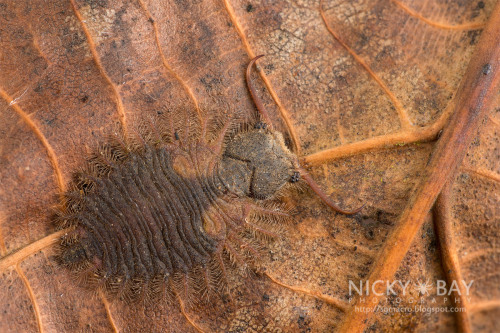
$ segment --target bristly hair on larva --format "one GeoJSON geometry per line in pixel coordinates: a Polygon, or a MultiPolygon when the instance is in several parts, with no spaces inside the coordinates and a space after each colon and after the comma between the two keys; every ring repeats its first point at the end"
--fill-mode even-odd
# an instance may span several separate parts
{"type": "Polygon", "coordinates": [[[228,274],[246,275],[262,268],[262,252],[268,243],[282,235],[282,226],[290,219],[292,208],[283,200],[291,191],[307,183],[327,205],[340,212],[350,214],[358,212],[341,210],[324,194],[300,165],[298,157],[286,146],[282,134],[274,128],[250,81],[250,71],[258,56],[250,62],[247,71],[247,84],[261,116],[253,123],[243,122],[236,115],[224,122],[218,119],[202,122],[195,111],[189,110],[181,114],[169,111],[157,117],[137,120],[137,126],[127,134],[116,133],[98,147],[88,159],[85,167],[74,175],[74,180],[57,210],[53,221],[57,228],[67,230],[60,243],[59,263],[74,272],[81,284],[104,294],[110,299],[122,299],[128,301],[166,299],[177,299],[186,304],[196,304],[227,291],[228,274]]]}

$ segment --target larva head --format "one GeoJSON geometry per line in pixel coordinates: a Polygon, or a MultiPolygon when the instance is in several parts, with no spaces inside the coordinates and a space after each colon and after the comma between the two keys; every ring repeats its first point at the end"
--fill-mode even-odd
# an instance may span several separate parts
{"type": "Polygon", "coordinates": [[[267,128],[264,123],[258,123],[253,129],[239,132],[232,138],[227,143],[219,168],[219,176],[225,187],[239,196],[247,196],[259,199],[266,199],[271,198],[282,188],[288,183],[295,180],[297,174],[294,168],[294,162],[296,158],[285,145],[283,137],[280,132],[267,128]]]}
{"type": "MultiPolygon", "coordinates": [[[[263,175],[260,183],[246,177],[248,173],[243,164],[234,162],[235,161],[225,163],[240,174],[225,179],[234,182],[233,186],[237,190],[244,193],[247,188],[250,188],[249,194],[255,197],[260,197],[267,198],[271,196],[284,186],[284,167],[288,162],[293,161],[293,165],[298,169],[292,172],[289,182],[296,183],[301,175],[312,190],[320,197],[323,202],[336,211],[344,214],[351,215],[360,211],[364,207],[362,206],[355,210],[343,210],[326,195],[315,182],[300,165],[296,159],[290,158],[291,154],[283,144],[283,140],[280,133],[270,130],[276,140],[276,143],[280,142],[279,146],[284,148],[281,152],[274,156],[276,150],[270,149],[270,154],[265,153],[255,159],[245,160],[252,163],[257,162],[265,164],[268,157],[281,157],[286,161],[282,164],[279,160],[275,165],[268,163],[267,173],[262,174],[258,173],[257,176],[263,175]],[[266,179],[270,181],[266,184],[266,179]]],[[[247,67],[246,74],[247,86],[262,119],[272,125],[269,115],[262,102],[258,96],[250,78],[251,69],[257,59],[261,58],[264,55],[259,55],[251,60],[247,67]]],[[[233,149],[238,152],[242,149],[237,146],[238,143],[245,144],[245,147],[258,147],[258,143],[248,143],[245,138],[241,138],[241,142],[235,143],[233,147],[228,149],[228,154],[233,149]]],[[[247,135],[249,141],[254,139],[251,135],[247,135]]],[[[260,125],[261,129],[266,129],[266,126],[260,125]]],[[[268,147],[264,145],[263,147],[265,152],[268,147]]],[[[256,168],[251,174],[254,177],[256,168]]]]}

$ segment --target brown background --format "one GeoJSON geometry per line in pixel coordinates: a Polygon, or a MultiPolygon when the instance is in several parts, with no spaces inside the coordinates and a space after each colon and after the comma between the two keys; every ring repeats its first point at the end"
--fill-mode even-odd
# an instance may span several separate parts
{"type": "MultiPolygon", "coordinates": [[[[123,125],[128,130],[137,118],[170,108],[199,109],[205,118],[238,110],[250,115],[254,110],[242,76],[250,58],[261,53],[267,56],[259,61],[260,75],[253,76],[276,124],[311,165],[311,173],[334,200],[349,208],[366,202],[362,215],[349,217],[332,213],[309,191],[293,196],[298,212],[280,240],[271,245],[266,260],[267,276],[257,277],[251,288],[238,278],[230,283],[234,302],[226,305],[220,299],[212,308],[187,310],[189,318],[205,331],[260,332],[327,332],[338,328],[345,315],[349,281],[366,278],[373,267],[385,264],[376,257],[387,235],[395,227],[415,185],[420,181],[437,137],[453,109],[453,98],[496,1],[325,1],[321,11],[318,1],[234,1],[230,0],[172,1],[137,0],[131,1],[98,0],[0,1],[0,332],[150,331],[185,332],[195,330],[176,305],[157,304],[152,306],[111,303],[82,291],[54,261],[54,243],[59,236],[50,225],[51,209],[88,152],[108,134],[123,125]]],[[[499,147],[500,104],[498,99],[469,149],[448,197],[451,252],[458,255],[463,280],[474,281],[467,310],[474,331],[492,331],[500,314],[499,197],[500,178],[499,147]]],[[[397,272],[397,279],[434,282],[446,278],[433,218],[429,215],[397,272]]],[[[458,321],[452,313],[424,314],[377,313],[365,324],[368,330],[454,331],[458,321]]],[[[400,300],[403,306],[421,296],[414,291],[400,300]]],[[[432,306],[436,288],[423,298],[425,306],[432,306]]],[[[453,304],[436,296],[438,304],[453,304]]],[[[389,306],[397,305],[398,300],[388,299],[389,306]]]]}

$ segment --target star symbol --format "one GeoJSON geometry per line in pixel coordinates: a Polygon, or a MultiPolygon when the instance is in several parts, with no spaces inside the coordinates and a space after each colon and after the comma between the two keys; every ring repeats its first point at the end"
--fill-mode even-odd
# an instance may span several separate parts
{"type": "Polygon", "coordinates": [[[416,291],[417,291],[422,295],[429,295],[429,292],[432,288],[433,284],[428,280],[427,280],[424,282],[419,280],[414,287],[416,291]]]}

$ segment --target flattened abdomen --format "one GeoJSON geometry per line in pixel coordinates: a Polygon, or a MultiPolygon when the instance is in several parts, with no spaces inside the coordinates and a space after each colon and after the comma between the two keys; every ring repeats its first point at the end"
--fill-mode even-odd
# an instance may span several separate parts
{"type": "Polygon", "coordinates": [[[214,199],[215,193],[212,189],[207,189],[208,183],[200,179],[184,179],[173,170],[169,152],[165,149],[149,149],[144,152],[133,152],[122,162],[113,167],[107,176],[97,177],[89,176],[93,189],[81,196],[78,208],[71,216],[75,229],[72,233],[72,241],[63,242],[63,250],[60,257],[63,264],[92,271],[99,281],[118,289],[135,281],[151,281],[155,279],[167,279],[177,273],[187,274],[190,270],[208,263],[218,243],[203,230],[202,215],[214,199]]]}

